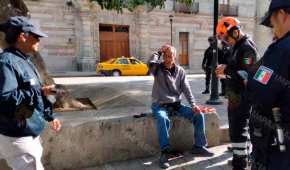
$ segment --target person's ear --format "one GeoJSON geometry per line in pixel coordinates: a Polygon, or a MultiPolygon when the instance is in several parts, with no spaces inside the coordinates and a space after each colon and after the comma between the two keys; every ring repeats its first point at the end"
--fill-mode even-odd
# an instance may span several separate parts
{"type": "Polygon", "coordinates": [[[19,35],[17,40],[19,41],[17,42],[26,42],[27,38],[27,35],[24,33],[20,33],[20,35],[19,35]]]}
{"type": "Polygon", "coordinates": [[[233,36],[236,40],[239,36],[239,30],[234,30],[233,32],[233,36]]]}
{"type": "Polygon", "coordinates": [[[289,18],[289,14],[284,10],[281,10],[281,15],[282,13],[284,17],[283,18],[283,22],[286,23],[287,22],[289,18]]]}

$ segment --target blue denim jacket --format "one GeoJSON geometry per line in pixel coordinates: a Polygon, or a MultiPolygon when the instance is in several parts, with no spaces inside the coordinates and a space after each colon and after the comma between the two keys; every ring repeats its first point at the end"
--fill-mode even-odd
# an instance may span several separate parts
{"type": "Polygon", "coordinates": [[[4,135],[13,137],[34,136],[38,136],[43,130],[45,125],[45,121],[52,121],[54,118],[52,112],[52,105],[46,98],[43,94],[41,89],[42,85],[42,81],[36,68],[32,62],[30,61],[28,56],[24,54],[20,51],[14,48],[9,48],[4,50],[4,52],[0,54],[0,133],[4,135]],[[22,115],[23,109],[31,113],[29,116],[25,116],[24,113],[22,115]],[[17,111],[20,110],[21,112],[17,111]]]}

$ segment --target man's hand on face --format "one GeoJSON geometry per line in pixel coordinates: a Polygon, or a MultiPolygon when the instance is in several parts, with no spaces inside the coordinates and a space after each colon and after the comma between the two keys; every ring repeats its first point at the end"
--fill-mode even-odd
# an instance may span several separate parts
{"type": "Polygon", "coordinates": [[[166,51],[166,50],[170,49],[170,45],[166,44],[162,46],[159,50],[161,53],[165,53],[166,51]]]}
{"type": "Polygon", "coordinates": [[[192,109],[193,113],[198,114],[202,113],[201,112],[201,110],[198,105],[194,104],[192,107],[192,109]]]}
{"type": "Polygon", "coordinates": [[[215,71],[215,72],[218,78],[219,77],[223,77],[225,75],[224,71],[226,67],[227,66],[223,64],[219,64],[221,65],[218,65],[215,71]]]}
{"type": "Polygon", "coordinates": [[[49,122],[50,126],[52,129],[53,130],[56,132],[59,132],[61,128],[61,123],[59,119],[54,119],[53,121],[49,122]]]}

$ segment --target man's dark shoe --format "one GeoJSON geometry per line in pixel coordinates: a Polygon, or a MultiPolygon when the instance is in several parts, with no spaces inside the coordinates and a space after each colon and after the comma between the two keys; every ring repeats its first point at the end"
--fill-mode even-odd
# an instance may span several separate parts
{"type": "Polygon", "coordinates": [[[230,146],[228,146],[227,149],[228,152],[233,152],[233,148],[230,146]]]}
{"type": "Polygon", "coordinates": [[[227,161],[227,165],[230,166],[232,166],[232,159],[231,159],[227,161]]]}
{"type": "Polygon", "coordinates": [[[194,146],[192,150],[191,149],[191,153],[199,156],[210,157],[214,155],[213,153],[209,151],[206,147],[200,147],[194,146]]]}
{"type": "Polygon", "coordinates": [[[209,94],[209,90],[207,89],[203,91],[202,94],[209,94]]]}
{"type": "Polygon", "coordinates": [[[218,95],[220,96],[225,96],[225,92],[224,94],[223,92],[218,95]]]}
{"type": "Polygon", "coordinates": [[[169,168],[170,166],[168,158],[168,155],[165,153],[161,153],[159,164],[160,168],[165,169],[169,168]]]}
{"type": "Polygon", "coordinates": [[[170,148],[167,148],[161,152],[167,154],[168,157],[177,157],[182,155],[184,154],[180,151],[170,148]]]}

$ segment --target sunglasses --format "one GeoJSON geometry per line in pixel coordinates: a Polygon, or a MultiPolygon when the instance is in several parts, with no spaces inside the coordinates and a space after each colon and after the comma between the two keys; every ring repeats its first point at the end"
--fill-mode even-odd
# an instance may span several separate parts
{"type": "Polygon", "coordinates": [[[41,37],[33,33],[29,33],[29,35],[30,35],[34,38],[38,40],[38,39],[41,37]]]}

